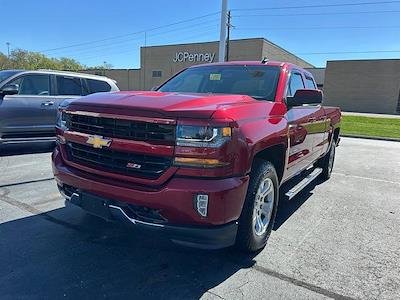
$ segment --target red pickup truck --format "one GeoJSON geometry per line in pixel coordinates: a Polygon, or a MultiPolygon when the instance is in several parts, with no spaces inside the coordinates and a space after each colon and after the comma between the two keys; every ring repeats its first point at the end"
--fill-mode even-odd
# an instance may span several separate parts
{"type": "Polygon", "coordinates": [[[263,61],[218,63],[194,66],[181,71],[154,91],[136,91],[93,94],[62,105],[59,110],[57,125],[57,145],[52,156],[54,175],[60,191],[69,203],[77,205],[90,213],[108,220],[121,220],[140,228],[154,230],[183,245],[213,249],[235,245],[247,251],[256,251],[264,247],[271,232],[278,206],[279,192],[284,183],[297,183],[283,197],[291,198],[316,177],[329,178],[332,171],[336,146],[339,140],[341,114],[338,108],[321,107],[322,92],[318,90],[311,74],[298,66],[288,63],[263,61]]]}

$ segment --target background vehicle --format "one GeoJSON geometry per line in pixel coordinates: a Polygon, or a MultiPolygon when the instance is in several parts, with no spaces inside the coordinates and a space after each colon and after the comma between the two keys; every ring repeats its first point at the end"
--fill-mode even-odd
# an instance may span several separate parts
{"type": "Polygon", "coordinates": [[[16,143],[34,140],[55,140],[55,126],[57,110],[60,103],[66,99],[71,99],[97,92],[106,92],[119,90],[114,81],[105,77],[69,72],[44,70],[36,71],[8,70],[4,71],[0,71],[0,144],[5,143],[16,143]]]}
{"type": "Polygon", "coordinates": [[[60,109],[57,128],[58,144],[53,153],[53,169],[60,191],[68,201],[106,219],[120,219],[140,227],[162,231],[177,243],[204,248],[220,248],[235,244],[246,251],[255,251],[264,247],[271,232],[277,210],[280,185],[301,174],[300,180],[286,193],[289,199],[319,175],[326,180],[330,177],[339,135],[341,114],[338,108],[321,107],[322,94],[316,87],[314,79],[310,73],[292,64],[277,62],[232,62],[197,66],[186,69],[162,85],[157,91],[99,94],[81,98],[60,109]]]}

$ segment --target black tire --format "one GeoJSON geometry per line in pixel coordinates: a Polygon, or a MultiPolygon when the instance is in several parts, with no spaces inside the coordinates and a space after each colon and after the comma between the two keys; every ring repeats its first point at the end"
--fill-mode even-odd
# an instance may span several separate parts
{"type": "Polygon", "coordinates": [[[318,167],[322,168],[322,172],[320,176],[321,180],[328,180],[331,176],[333,168],[335,158],[336,150],[336,142],[337,141],[333,140],[330,147],[329,151],[325,154],[325,156],[320,159],[317,164],[318,167]]]}
{"type": "Polygon", "coordinates": [[[239,226],[236,241],[236,246],[243,251],[248,252],[255,252],[265,247],[266,244],[274,224],[278,205],[279,193],[279,184],[276,171],[272,163],[262,160],[257,160],[254,161],[252,170],[250,176],[250,180],[245,201],[239,221],[239,226]],[[255,215],[256,196],[260,185],[266,180],[273,183],[273,189],[274,193],[272,197],[274,201],[271,215],[269,220],[270,220],[265,232],[261,234],[256,234],[253,218],[255,215]]]}

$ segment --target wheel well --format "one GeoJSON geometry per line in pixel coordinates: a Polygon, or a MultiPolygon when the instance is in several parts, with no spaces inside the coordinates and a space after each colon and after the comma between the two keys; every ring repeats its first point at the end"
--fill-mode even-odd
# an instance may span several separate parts
{"type": "Polygon", "coordinates": [[[280,183],[283,176],[284,169],[285,163],[285,149],[284,145],[275,145],[261,151],[257,153],[254,159],[261,159],[270,161],[274,166],[277,173],[278,178],[280,183]]]}

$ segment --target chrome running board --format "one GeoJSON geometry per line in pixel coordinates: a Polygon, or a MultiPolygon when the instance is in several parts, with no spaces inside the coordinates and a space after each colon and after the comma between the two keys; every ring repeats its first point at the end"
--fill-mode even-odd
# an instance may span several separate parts
{"type": "Polygon", "coordinates": [[[301,181],[295,186],[291,189],[285,194],[289,199],[289,200],[293,198],[295,196],[308,185],[322,173],[322,168],[316,168],[316,169],[301,181]]]}

